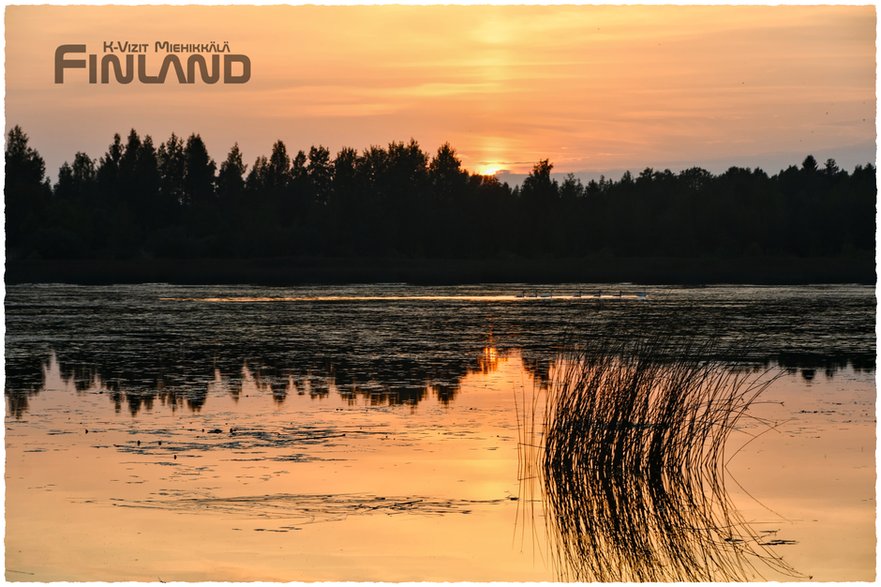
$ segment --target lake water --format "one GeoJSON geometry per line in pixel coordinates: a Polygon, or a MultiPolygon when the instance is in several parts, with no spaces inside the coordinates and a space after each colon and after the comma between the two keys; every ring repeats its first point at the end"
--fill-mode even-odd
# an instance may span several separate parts
{"type": "MultiPolygon", "coordinates": [[[[6,287],[6,577],[10,580],[171,580],[546,581],[570,577],[556,554],[562,540],[549,522],[546,488],[525,455],[542,442],[527,434],[533,399],[542,402],[562,351],[592,340],[650,339],[671,361],[682,343],[715,342],[707,356],[756,374],[778,375],[729,436],[726,492],[764,554],[782,558],[799,580],[872,580],[875,575],[875,299],[872,287],[840,286],[688,288],[622,285],[415,287],[400,285],[281,288],[147,285],[129,286],[22,285],[6,287]]],[[[750,578],[792,579],[755,560],[750,578]]]]}

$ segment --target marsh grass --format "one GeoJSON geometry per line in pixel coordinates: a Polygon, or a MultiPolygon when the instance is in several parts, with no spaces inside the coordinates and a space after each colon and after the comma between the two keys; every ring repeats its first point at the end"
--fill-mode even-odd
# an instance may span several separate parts
{"type": "MultiPolygon", "coordinates": [[[[756,579],[769,569],[793,578],[800,575],[770,548],[733,505],[726,486],[729,437],[749,415],[749,408],[775,378],[769,371],[757,373],[736,369],[722,361],[703,359],[719,355],[707,346],[660,347],[657,343],[617,341],[597,341],[585,348],[563,354],[554,364],[542,406],[535,396],[519,403],[521,447],[521,490],[538,481],[541,487],[549,553],[562,580],[593,581],[724,581],[756,579]]],[[[523,508],[533,507],[533,495],[528,493],[523,508]]]]}

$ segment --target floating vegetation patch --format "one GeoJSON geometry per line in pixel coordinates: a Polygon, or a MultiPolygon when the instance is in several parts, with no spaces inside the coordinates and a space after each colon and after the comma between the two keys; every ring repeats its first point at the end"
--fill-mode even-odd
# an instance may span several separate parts
{"type": "Polygon", "coordinates": [[[154,499],[130,500],[117,498],[110,501],[117,507],[125,507],[169,510],[184,513],[197,513],[209,511],[215,513],[245,515],[250,518],[273,519],[282,519],[298,525],[322,522],[340,521],[354,515],[382,514],[391,515],[404,513],[426,515],[469,514],[477,505],[500,504],[506,502],[505,498],[488,500],[445,499],[421,496],[378,496],[370,494],[274,494],[253,496],[219,497],[204,496],[196,497],[159,497],[154,499]]]}
{"type": "Polygon", "coordinates": [[[267,455],[267,451],[292,448],[337,447],[344,437],[347,441],[371,437],[386,437],[389,433],[388,427],[363,425],[333,427],[302,425],[291,425],[268,429],[252,427],[189,429],[193,433],[180,440],[181,434],[164,429],[131,431],[131,435],[162,435],[164,440],[141,440],[136,438],[126,443],[111,445],[120,452],[130,454],[167,457],[179,454],[192,458],[206,451],[221,451],[237,454],[252,455],[248,457],[236,457],[229,459],[234,461],[253,460],[270,460],[303,462],[322,460],[343,460],[339,457],[330,457],[303,452],[297,452],[284,455],[267,455]]]}
{"type": "Polygon", "coordinates": [[[562,580],[618,582],[645,581],[723,581],[756,579],[769,569],[793,578],[800,575],[771,548],[793,541],[771,539],[749,526],[733,503],[726,488],[729,436],[748,415],[749,407],[775,378],[771,374],[740,371],[731,365],[704,357],[719,356],[705,347],[681,346],[673,359],[667,347],[662,356],[651,343],[600,340],[559,358],[551,372],[543,414],[538,403],[532,403],[533,411],[521,408],[521,475],[540,480],[551,554],[562,580]]]}

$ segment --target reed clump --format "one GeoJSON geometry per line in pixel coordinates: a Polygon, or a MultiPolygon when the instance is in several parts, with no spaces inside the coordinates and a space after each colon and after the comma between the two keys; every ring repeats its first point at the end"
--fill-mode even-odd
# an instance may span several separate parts
{"type": "Polygon", "coordinates": [[[541,482],[551,552],[561,579],[584,581],[726,581],[755,579],[763,566],[792,577],[799,575],[767,546],[739,513],[726,490],[726,443],[753,403],[775,378],[768,373],[751,373],[705,357],[719,356],[706,346],[659,347],[655,342],[604,340],[562,355],[554,366],[548,386],[543,416],[540,420],[542,440],[521,453],[532,458],[541,482]]]}

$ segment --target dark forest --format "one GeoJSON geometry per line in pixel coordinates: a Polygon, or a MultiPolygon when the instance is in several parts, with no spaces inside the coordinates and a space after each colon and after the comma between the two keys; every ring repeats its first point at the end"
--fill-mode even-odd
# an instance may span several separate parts
{"type": "Polygon", "coordinates": [[[218,165],[197,133],[185,139],[173,135],[160,144],[132,130],[125,139],[116,134],[106,152],[96,159],[81,151],[61,167],[53,184],[42,158],[19,126],[8,132],[6,147],[6,235],[8,259],[148,259],[292,257],[374,257],[412,259],[574,258],[590,255],[617,257],[758,257],[763,256],[836,257],[871,256],[875,246],[876,169],[871,163],[847,172],[830,159],[821,165],[809,154],[802,163],[770,175],[761,169],[732,167],[718,176],[698,167],[676,172],[650,169],[584,183],[571,174],[559,182],[551,176],[552,162],[538,161],[522,185],[512,187],[493,178],[467,172],[450,144],[442,145],[432,157],[414,140],[358,150],[345,147],[334,156],[322,145],[293,153],[281,140],[249,166],[244,163],[237,144],[218,165]]]}

